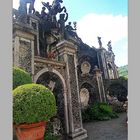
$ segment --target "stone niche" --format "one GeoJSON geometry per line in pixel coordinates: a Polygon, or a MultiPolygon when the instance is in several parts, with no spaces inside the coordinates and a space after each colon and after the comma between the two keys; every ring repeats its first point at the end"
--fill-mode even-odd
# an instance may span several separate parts
{"type": "Polygon", "coordinates": [[[88,89],[84,88],[83,87],[80,91],[81,107],[82,109],[86,109],[88,105],[89,99],[89,93],[88,89]]]}

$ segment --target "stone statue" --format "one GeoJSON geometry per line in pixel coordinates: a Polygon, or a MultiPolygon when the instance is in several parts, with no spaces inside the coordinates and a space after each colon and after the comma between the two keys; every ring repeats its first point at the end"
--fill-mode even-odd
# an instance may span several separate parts
{"type": "Polygon", "coordinates": [[[99,47],[102,48],[102,46],[101,37],[97,37],[98,39],[99,47]]]}
{"type": "Polygon", "coordinates": [[[60,14],[58,22],[59,26],[61,32],[64,33],[65,25],[66,20],[67,22],[68,17],[68,13],[64,14],[60,14]]]}
{"type": "Polygon", "coordinates": [[[45,12],[46,8],[44,7],[42,7],[41,16],[42,18],[46,18],[47,20],[48,14],[45,12]]]}
{"type": "Polygon", "coordinates": [[[68,26],[67,24],[65,27],[66,32],[68,32],[68,34],[78,39],[79,39],[79,38],[76,33],[75,31],[77,30],[71,26],[71,22],[68,22],[68,26]]]}
{"type": "Polygon", "coordinates": [[[50,2],[44,3],[46,2],[42,2],[43,6],[47,8],[48,10],[48,12],[50,12],[52,7],[49,3],[50,2]]]}
{"type": "Polygon", "coordinates": [[[61,8],[60,2],[61,3],[64,1],[60,0],[54,0],[51,6],[48,1],[47,3],[43,2],[42,1],[43,6],[47,8],[48,10],[50,15],[55,16],[58,14],[56,13],[61,13],[64,9],[65,14],[66,12],[66,8],[64,7],[61,8]]]}
{"type": "Polygon", "coordinates": [[[61,7],[60,3],[64,3],[63,2],[62,0],[54,0],[52,4],[52,8],[53,14],[57,15],[55,14],[60,13],[64,10],[64,12],[66,12],[66,8],[64,7],[61,8],[61,7]]]}
{"type": "Polygon", "coordinates": [[[73,22],[75,30],[76,28],[77,30],[77,22],[73,22]]]}
{"type": "Polygon", "coordinates": [[[112,50],[111,41],[109,41],[107,45],[108,47],[108,51],[112,52],[112,50]]]}
{"type": "Polygon", "coordinates": [[[35,9],[34,6],[35,0],[20,0],[19,9],[19,11],[23,12],[25,14],[26,13],[27,15],[27,4],[29,3],[30,4],[29,7],[29,13],[35,13],[35,9]]]}

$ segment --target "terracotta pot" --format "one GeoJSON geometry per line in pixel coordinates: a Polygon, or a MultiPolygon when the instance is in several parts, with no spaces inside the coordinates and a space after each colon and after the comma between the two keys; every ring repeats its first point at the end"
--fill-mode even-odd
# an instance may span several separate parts
{"type": "Polygon", "coordinates": [[[16,125],[14,126],[16,130],[16,133],[18,140],[44,140],[44,136],[45,132],[46,122],[40,122],[38,123],[26,124],[16,125]]]}

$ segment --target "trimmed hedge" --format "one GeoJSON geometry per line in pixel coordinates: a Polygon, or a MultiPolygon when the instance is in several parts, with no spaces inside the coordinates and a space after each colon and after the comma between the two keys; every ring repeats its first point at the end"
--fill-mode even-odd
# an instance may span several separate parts
{"type": "Polygon", "coordinates": [[[32,79],[29,73],[25,71],[20,68],[14,67],[13,70],[13,89],[14,89],[19,86],[22,85],[32,83],[32,79]]]}
{"type": "Polygon", "coordinates": [[[84,122],[89,122],[95,120],[108,120],[112,118],[116,118],[119,116],[114,112],[113,111],[113,110],[111,106],[106,103],[96,103],[90,106],[85,110],[82,112],[82,117],[84,122]]]}
{"type": "Polygon", "coordinates": [[[20,86],[13,90],[13,121],[15,124],[30,123],[38,122],[43,121],[47,121],[52,117],[56,115],[56,102],[55,98],[53,94],[49,89],[42,85],[36,84],[26,84],[21,86],[20,86]]]}

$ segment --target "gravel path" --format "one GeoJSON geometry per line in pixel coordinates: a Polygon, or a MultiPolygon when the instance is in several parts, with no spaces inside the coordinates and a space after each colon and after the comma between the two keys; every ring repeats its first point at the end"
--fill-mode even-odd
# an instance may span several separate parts
{"type": "Polygon", "coordinates": [[[119,113],[119,118],[110,120],[108,121],[103,121],[88,123],[84,123],[84,127],[87,131],[88,135],[88,139],[86,140],[127,140],[127,128],[125,120],[126,120],[126,113],[121,113],[120,115],[119,113]]]}

